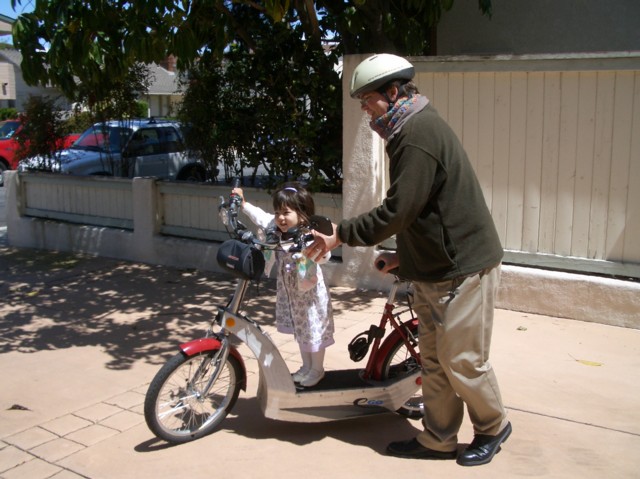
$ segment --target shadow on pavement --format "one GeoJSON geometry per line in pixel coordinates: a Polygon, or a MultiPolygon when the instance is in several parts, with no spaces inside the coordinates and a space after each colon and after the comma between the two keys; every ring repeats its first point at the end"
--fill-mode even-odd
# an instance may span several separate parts
{"type": "MultiPolygon", "coordinates": [[[[158,365],[176,352],[176,346],[182,342],[202,336],[216,311],[216,306],[227,301],[235,286],[235,280],[227,275],[212,272],[172,268],[64,253],[0,247],[0,296],[2,300],[0,326],[0,353],[12,351],[29,352],[87,346],[100,346],[111,358],[106,367],[116,370],[126,369],[139,360],[158,365]]],[[[262,325],[274,325],[275,280],[267,279],[249,288],[243,311],[262,325]]],[[[336,317],[366,309],[370,304],[372,294],[341,290],[333,293],[334,313],[336,317]]]]}
{"type": "MultiPolygon", "coordinates": [[[[366,447],[383,455],[389,441],[413,438],[421,427],[419,421],[409,420],[394,413],[386,413],[353,419],[319,423],[300,423],[277,421],[263,417],[256,397],[244,398],[240,397],[229,416],[223,421],[218,430],[227,432],[250,439],[257,440],[273,439],[301,446],[309,445],[330,437],[353,445],[366,447]]],[[[180,447],[180,445],[172,445],[156,438],[152,438],[134,447],[136,452],[144,453],[153,452],[168,448],[180,447]]],[[[216,440],[217,431],[196,441],[204,442],[216,440]]]]}
{"type": "MultiPolygon", "coordinates": [[[[178,343],[202,335],[216,310],[215,305],[226,300],[233,290],[234,283],[230,278],[216,273],[174,269],[59,253],[0,248],[0,296],[3,302],[0,323],[0,353],[11,351],[28,352],[83,346],[101,346],[112,358],[107,367],[113,369],[128,369],[133,362],[141,359],[153,363],[161,363],[163,357],[174,354],[178,343]]],[[[268,286],[262,286],[261,297],[251,299],[253,318],[271,322],[268,286]]],[[[255,295],[256,288],[252,288],[250,295],[255,295]]]]}

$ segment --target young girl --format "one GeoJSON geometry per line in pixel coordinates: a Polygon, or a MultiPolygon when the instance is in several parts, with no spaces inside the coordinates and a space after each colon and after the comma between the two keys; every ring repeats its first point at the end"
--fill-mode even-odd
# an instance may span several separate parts
{"type": "MultiPolygon", "coordinates": [[[[330,253],[313,261],[301,255],[284,251],[276,251],[275,263],[277,267],[276,321],[278,332],[293,334],[299,346],[303,363],[298,371],[292,374],[293,381],[305,387],[315,386],[324,376],[324,363],[325,348],[334,343],[334,327],[330,294],[324,282],[321,270],[317,263],[326,263],[330,257],[330,253]]],[[[291,229],[308,223],[315,210],[314,200],[307,190],[297,183],[287,183],[274,192],[272,196],[275,215],[266,212],[260,208],[245,201],[242,189],[236,187],[232,192],[242,197],[242,209],[252,222],[266,230],[275,226],[282,235],[291,229]]],[[[270,261],[267,257],[267,268],[270,261]]]]}

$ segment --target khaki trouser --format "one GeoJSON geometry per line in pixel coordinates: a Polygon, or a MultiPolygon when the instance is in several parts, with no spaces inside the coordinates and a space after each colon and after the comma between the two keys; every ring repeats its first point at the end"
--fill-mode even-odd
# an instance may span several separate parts
{"type": "Polygon", "coordinates": [[[488,361],[490,348],[493,321],[494,303],[500,277],[500,265],[469,276],[436,283],[414,282],[415,294],[414,308],[419,318],[419,346],[423,369],[422,386],[425,414],[423,421],[424,429],[416,438],[423,446],[440,451],[451,451],[456,449],[458,442],[457,435],[463,419],[465,403],[476,434],[496,435],[507,425],[506,415],[494,371],[488,361]]]}

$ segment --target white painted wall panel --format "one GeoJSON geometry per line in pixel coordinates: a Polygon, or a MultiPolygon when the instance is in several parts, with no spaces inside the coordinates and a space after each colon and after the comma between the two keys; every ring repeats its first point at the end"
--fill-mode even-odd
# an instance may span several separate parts
{"type": "Polygon", "coordinates": [[[429,97],[435,107],[460,137],[475,169],[505,249],[528,253],[636,263],[640,262],[640,221],[636,207],[640,202],[640,62],[637,69],[606,68],[606,63],[582,58],[548,59],[542,64],[536,59],[523,59],[509,68],[508,62],[438,62],[427,59],[413,59],[418,72],[416,79],[420,91],[429,97]]]}

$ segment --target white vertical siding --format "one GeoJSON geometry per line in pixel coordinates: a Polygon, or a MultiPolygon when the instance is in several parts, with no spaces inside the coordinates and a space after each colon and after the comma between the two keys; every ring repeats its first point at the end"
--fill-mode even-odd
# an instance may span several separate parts
{"type": "Polygon", "coordinates": [[[566,59],[541,65],[537,60],[517,62],[512,69],[506,62],[438,62],[426,59],[413,59],[418,71],[416,79],[419,88],[459,135],[475,169],[504,246],[507,250],[633,263],[640,263],[640,218],[636,208],[640,202],[640,62],[635,58],[636,68],[608,69],[605,62],[566,59]]]}

